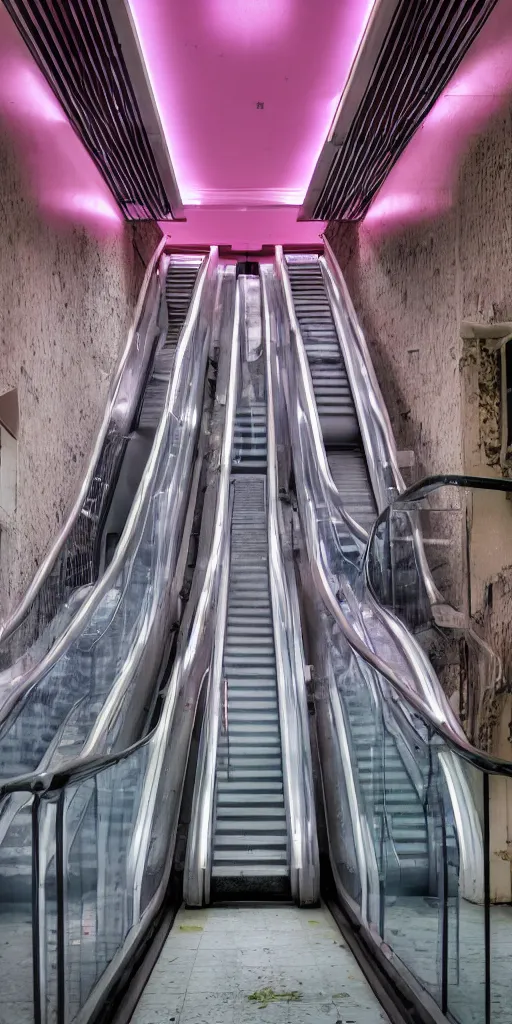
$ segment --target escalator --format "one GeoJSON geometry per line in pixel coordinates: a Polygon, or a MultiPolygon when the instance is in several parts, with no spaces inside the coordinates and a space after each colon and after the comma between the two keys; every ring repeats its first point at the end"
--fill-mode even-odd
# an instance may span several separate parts
{"type": "MultiPolygon", "coordinates": [[[[220,677],[211,680],[197,769],[192,826],[188,847],[185,874],[185,901],[190,905],[201,905],[223,897],[294,897],[300,902],[314,902],[317,880],[291,882],[292,862],[290,833],[294,812],[290,806],[290,782],[286,791],[284,786],[282,726],[293,731],[283,691],[286,653],[280,650],[279,667],[276,660],[275,578],[279,568],[269,563],[269,487],[274,491],[267,459],[267,422],[266,351],[263,343],[262,302],[259,278],[242,272],[236,279],[240,306],[240,378],[234,425],[231,464],[228,565],[225,570],[225,634],[219,638],[217,658],[222,667],[220,677]],[[207,818],[207,863],[201,863],[201,824],[207,818]]],[[[302,725],[296,725],[296,741],[306,719],[304,668],[293,678],[302,725]]],[[[304,876],[310,859],[314,867],[315,851],[308,849],[306,861],[292,871],[304,876]]],[[[306,776],[311,769],[306,758],[304,769],[306,776]]],[[[223,610],[218,611],[220,625],[223,610]]]]}
{"type": "Polygon", "coordinates": [[[38,569],[23,598],[0,627],[0,658],[2,693],[10,675],[16,674],[16,661],[23,656],[40,657],[47,651],[79,605],[86,591],[102,571],[101,563],[105,541],[104,527],[121,475],[128,473],[128,479],[140,472],[148,451],[148,440],[138,432],[138,422],[143,405],[150,432],[155,430],[159,402],[154,403],[153,398],[158,370],[155,364],[164,342],[168,317],[163,286],[166,279],[175,276],[163,240],[149,262],[139,296],[127,343],[112,381],[104,415],[77,498],[54,543],[38,569]]]}
{"type": "MultiPolygon", "coordinates": [[[[243,476],[237,474],[233,482],[229,587],[223,667],[225,683],[223,732],[218,746],[212,860],[212,877],[217,894],[224,885],[231,889],[236,884],[266,886],[288,876],[286,818],[284,800],[275,656],[272,623],[268,566],[265,477],[243,476]]],[[[242,474],[245,463],[243,452],[236,468],[242,474]]]]}
{"type": "MultiPolygon", "coordinates": [[[[289,285],[294,313],[297,319],[310,370],[312,387],[328,464],[343,506],[356,523],[369,533],[377,515],[377,500],[369,474],[359,420],[343,353],[334,320],[325,278],[326,269],[317,255],[287,255],[284,288],[289,285]]],[[[397,891],[428,895],[430,885],[428,820],[422,783],[415,768],[415,758],[412,752],[406,757],[406,744],[388,731],[385,740],[386,771],[375,811],[378,815],[385,806],[390,817],[393,838],[393,855],[396,861],[397,891]]],[[[369,789],[373,787],[373,759],[375,746],[372,742],[372,721],[356,687],[345,687],[342,698],[353,747],[362,797],[371,800],[369,789]]],[[[337,530],[337,539],[347,563],[358,557],[356,539],[343,522],[337,530]]],[[[341,678],[337,655],[333,652],[334,672],[341,678]]]]}
{"type": "Polygon", "coordinates": [[[164,328],[152,360],[147,380],[139,401],[129,435],[129,457],[123,458],[116,477],[110,485],[110,502],[102,511],[102,516],[98,525],[97,560],[101,572],[110,562],[123,530],[153,444],[157,429],[162,415],[169,386],[172,376],[176,350],[190,307],[202,261],[201,257],[193,255],[169,255],[166,260],[165,283],[160,319],[164,328]]]}
{"type": "MultiPolygon", "coordinates": [[[[286,256],[286,262],[295,312],[299,323],[310,370],[312,383],[329,467],[335,484],[342,497],[345,508],[355,521],[368,531],[373,523],[377,512],[375,497],[368,472],[359,423],[345,363],[340,346],[318,257],[303,255],[286,256]]],[[[350,548],[350,538],[347,534],[342,540],[350,548]]]]}
{"type": "MultiPolygon", "coordinates": [[[[439,1009],[461,1021],[500,1019],[482,997],[482,989],[469,981],[468,964],[458,951],[459,934],[480,915],[470,908],[485,905],[489,892],[486,871],[486,800],[469,765],[478,763],[486,773],[493,762],[470,746],[419,643],[396,612],[380,604],[366,574],[366,559],[358,556],[359,528],[371,526],[367,496],[371,481],[375,511],[384,509],[403,489],[386,411],[342,280],[335,280],[332,261],[314,256],[286,257],[277,249],[276,269],[281,290],[275,304],[277,360],[286,380],[295,487],[302,537],[297,544],[306,650],[317,681],[315,717],[328,835],[328,855],[337,893],[355,924],[362,924],[372,956],[379,958],[382,944],[396,956],[395,966],[412,991],[419,982],[425,1004],[434,1016],[439,1009]],[[318,361],[336,363],[334,345],[315,349],[310,340],[315,333],[331,341],[333,328],[351,392],[330,391],[327,417],[323,378],[319,387],[318,361]],[[354,501],[353,474],[340,472],[333,491],[331,451],[334,447],[342,465],[348,448],[364,461],[366,486],[354,501]],[[352,841],[339,833],[339,821],[352,819],[352,841]],[[333,421],[336,410],[340,412],[341,434],[334,436],[333,421]],[[440,965],[438,940],[447,959],[440,965]]],[[[431,579],[414,516],[405,496],[397,539],[408,559],[393,561],[394,535],[377,529],[380,541],[372,547],[374,567],[381,561],[389,585],[389,557],[398,570],[390,585],[408,573],[405,591],[414,608],[419,592],[434,604],[442,600],[431,579]]],[[[508,778],[511,766],[501,762],[499,770],[508,778]]],[[[441,484],[426,481],[425,494],[441,484]]]]}
{"type": "MultiPolygon", "coordinates": [[[[46,766],[76,757],[102,706],[123,656],[127,636],[133,631],[135,618],[148,597],[148,571],[152,563],[151,549],[155,538],[149,522],[148,527],[138,541],[136,554],[129,569],[114,565],[97,590],[104,592],[99,601],[91,591],[82,606],[77,629],[73,622],[64,624],[51,650],[32,663],[29,655],[25,655],[16,675],[10,670],[0,724],[0,777],[4,779],[34,771],[50,749],[54,747],[52,761],[46,760],[46,766]]],[[[135,435],[131,442],[130,455],[123,459],[114,491],[100,534],[99,545],[104,547],[102,561],[110,564],[134,504],[135,496],[142,479],[162,416],[171,381],[177,344],[189,309],[202,261],[199,257],[166,257],[166,301],[168,326],[160,341],[148,372],[148,379],[135,415],[135,435]]]]}
{"type": "MultiPolygon", "coordinates": [[[[100,756],[132,744],[148,732],[169,659],[180,613],[180,590],[188,544],[188,507],[195,504],[194,465],[199,460],[201,411],[210,338],[208,315],[199,315],[199,305],[209,311],[214,284],[216,255],[208,259],[169,257],[167,275],[169,326],[156,355],[137,420],[150,440],[150,453],[109,564],[68,628],[38,665],[21,679],[15,699],[0,731],[0,776],[5,780],[34,772],[50,772],[81,757],[100,756]]],[[[25,795],[5,799],[0,806],[0,874],[2,887],[23,903],[31,886],[31,806],[25,795]]],[[[109,515],[120,515],[120,505],[115,496],[109,515]]]]}
{"type": "MultiPolygon", "coordinates": [[[[243,362],[246,380],[237,406],[233,443],[231,513],[231,541],[229,561],[228,596],[223,660],[224,700],[222,732],[217,751],[214,827],[212,839],[212,895],[241,885],[245,887],[264,886],[288,875],[286,830],[276,672],[268,563],[266,485],[267,456],[266,445],[266,408],[262,356],[260,351],[259,358],[251,363],[243,362]]],[[[246,334],[259,318],[259,292],[256,279],[239,277],[243,298],[243,317],[246,334]]]]}
{"type": "MultiPolygon", "coordinates": [[[[286,313],[272,266],[261,269],[259,278],[226,265],[220,273],[216,305],[221,307],[216,391],[211,421],[196,569],[156,719],[148,733],[133,744],[0,785],[1,800],[25,799],[32,824],[24,838],[28,868],[23,900],[12,903],[6,884],[0,886],[0,947],[4,955],[1,1013],[21,1024],[157,1024],[202,1022],[392,1024],[510,1024],[503,984],[491,956],[493,927],[502,926],[491,914],[491,860],[489,798],[495,777],[501,787],[511,786],[512,770],[477,751],[429,711],[424,700],[380,660],[355,627],[354,589],[342,588],[342,566],[349,565],[351,587],[361,539],[342,550],[347,525],[326,489],[315,505],[316,452],[305,394],[289,360],[286,313]],[[296,494],[289,490],[291,451],[296,494]],[[469,785],[473,803],[460,803],[469,785]],[[468,821],[475,841],[468,846],[468,821]]],[[[362,451],[359,440],[331,436],[328,452],[362,451]]]]}

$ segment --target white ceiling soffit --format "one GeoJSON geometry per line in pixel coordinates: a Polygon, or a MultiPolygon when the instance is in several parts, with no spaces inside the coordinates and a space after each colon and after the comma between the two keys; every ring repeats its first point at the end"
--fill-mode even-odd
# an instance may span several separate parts
{"type": "Polygon", "coordinates": [[[332,163],[337,150],[344,142],[370,81],[385,38],[400,0],[376,0],[365,31],[351,69],[349,77],[339,102],[329,133],[321,151],[298,217],[299,220],[310,220],[323,189],[332,163]]]}
{"type": "Polygon", "coordinates": [[[177,220],[185,219],[185,212],[166,139],[138,36],[136,27],[128,0],[107,0],[109,11],[118,39],[142,120],[167,197],[171,207],[173,218],[177,220]]]}

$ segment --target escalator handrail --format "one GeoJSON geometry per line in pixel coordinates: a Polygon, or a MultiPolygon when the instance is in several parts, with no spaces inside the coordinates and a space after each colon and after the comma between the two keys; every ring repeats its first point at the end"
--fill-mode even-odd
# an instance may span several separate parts
{"type": "MultiPolygon", "coordinates": [[[[276,262],[277,274],[283,288],[291,338],[294,361],[298,371],[298,383],[315,453],[315,462],[322,486],[322,492],[333,505],[337,513],[342,513],[350,531],[354,537],[353,520],[344,510],[340,495],[333,482],[328,468],[322,434],[305,347],[295,312],[288,273],[282,247],[276,245],[276,262]]],[[[451,708],[443,695],[438,695],[438,687],[433,683],[431,670],[423,654],[406,634],[398,620],[379,605],[370,593],[369,600],[375,603],[375,613],[385,621],[388,632],[400,635],[402,649],[418,687],[419,692],[427,692],[434,706],[442,706],[445,716],[451,719],[453,730],[457,732],[457,724],[451,708]]],[[[418,559],[430,600],[440,600],[429,574],[425,572],[423,546],[416,527],[414,531],[415,550],[420,553],[418,559]]],[[[358,525],[355,535],[360,540],[364,534],[365,548],[368,541],[368,532],[358,525]]]]}
{"type": "MultiPolygon", "coordinates": [[[[206,283],[216,270],[218,251],[216,247],[211,247],[209,256],[202,264],[190,304],[191,318],[187,316],[178,342],[172,376],[154,443],[162,451],[165,431],[162,425],[173,416],[173,409],[182,384],[181,372],[200,317],[200,311],[206,283]]],[[[129,655],[94,724],[92,731],[85,744],[82,753],[84,757],[100,753],[104,746],[113,723],[120,714],[135,671],[129,655]]],[[[188,490],[183,488],[183,476],[175,469],[165,500],[168,514],[164,519],[167,527],[166,544],[168,552],[174,552],[174,562],[167,561],[163,568],[163,580],[173,581],[179,549],[181,529],[188,500],[188,490]]],[[[144,623],[145,642],[161,643],[161,637],[155,636],[155,622],[162,603],[161,593],[156,593],[144,623]],[[153,632],[148,639],[148,629],[153,632]]],[[[191,389],[187,395],[188,406],[193,412],[197,411],[203,395],[204,373],[207,356],[209,333],[205,333],[202,358],[198,355],[197,359],[203,372],[198,378],[199,394],[194,396],[191,389]]],[[[180,453],[193,464],[194,430],[188,436],[188,455],[183,444],[183,435],[180,440],[180,453]]],[[[178,595],[174,587],[174,607],[176,611],[178,595]]],[[[198,429],[200,418],[199,413],[195,418],[198,429]]],[[[155,578],[152,582],[154,590],[155,578]]]]}
{"type": "Polygon", "coordinates": [[[348,622],[330,587],[320,558],[318,536],[309,551],[315,585],[327,610],[336,621],[353,651],[386,679],[400,698],[416,712],[428,727],[444,741],[449,748],[484,772],[512,775],[512,763],[486,754],[479,750],[452,728],[450,724],[434,717],[430,709],[424,700],[413,692],[385,662],[365,645],[357,633],[348,622]]]}
{"type": "Polygon", "coordinates": [[[32,687],[42,679],[74,641],[80,636],[86,624],[102,599],[117,579],[136,536],[139,522],[150,500],[154,474],[165,438],[167,423],[177,391],[179,371],[192,340],[199,315],[202,295],[210,264],[217,251],[213,246],[209,255],[203,259],[192,298],[180,336],[171,386],[167,394],[166,403],[142,477],[122,534],[111,561],[101,578],[87,596],[71,621],[63,631],[52,647],[38,663],[26,672],[11,680],[11,691],[5,698],[0,710],[0,725],[4,724],[32,687]]]}
{"type": "MultiPolygon", "coordinates": [[[[312,575],[321,598],[329,607],[352,649],[376,669],[407,697],[407,707],[414,703],[424,721],[426,713],[431,723],[436,723],[438,734],[440,727],[449,731],[451,742],[466,745],[466,755],[475,749],[469,744],[457,719],[422,649],[397,617],[375,601],[372,593],[367,590],[367,603],[369,608],[381,621],[390,638],[399,650],[411,674],[409,684],[402,680],[397,672],[383,661],[364,640],[364,621],[362,637],[345,615],[334,594],[325,570],[322,557],[325,553],[318,532],[317,513],[310,507],[314,498],[306,498],[304,511],[306,542],[311,563],[312,575]]],[[[456,778],[450,754],[442,761],[454,798],[458,801],[456,811],[463,825],[474,820],[472,799],[465,779],[458,773],[456,778]]],[[[474,837],[471,830],[465,828],[461,833],[464,870],[463,874],[465,891],[473,893],[471,863],[480,863],[483,851],[480,832],[474,837]],[[479,856],[471,861],[470,848],[479,856]]],[[[309,406],[304,393],[304,375],[299,372],[295,376],[299,391],[295,398],[302,407],[302,414],[308,421],[308,435],[315,466],[318,460],[317,440],[309,419],[309,406]]],[[[413,530],[415,551],[424,554],[422,540],[417,529],[413,530]]],[[[301,459],[301,452],[296,447],[296,432],[292,430],[292,448],[298,451],[293,457],[301,459]]],[[[295,337],[294,354],[296,363],[301,347],[300,340],[295,337]]],[[[432,581],[432,593],[438,595],[432,581]]],[[[321,490],[323,482],[319,473],[321,490]]]]}
{"type": "MultiPolygon", "coordinates": [[[[354,400],[378,507],[381,513],[407,489],[399,470],[396,445],[389,417],[375,373],[366,342],[343,275],[328,242],[324,238],[326,255],[319,259],[332,313],[354,400]],[[392,486],[387,491],[381,465],[386,465],[391,472],[392,486]],[[348,341],[347,330],[352,343],[348,341]]],[[[400,648],[412,673],[418,693],[423,693],[432,709],[441,709],[444,719],[449,721],[453,731],[464,737],[464,733],[457,717],[439,684],[430,662],[420,646],[395,614],[382,606],[368,585],[368,566],[367,555],[370,545],[369,541],[366,551],[363,572],[368,588],[368,603],[400,648]]],[[[418,576],[432,609],[445,604],[431,574],[419,525],[412,517],[409,522],[418,576]]],[[[479,645],[491,650],[482,640],[479,645]]]]}
{"type": "MultiPolygon", "coordinates": [[[[392,492],[399,493],[406,489],[398,468],[396,447],[388,415],[374,372],[364,336],[356,316],[344,278],[327,243],[332,268],[323,256],[319,259],[342,356],[344,360],[359,422],[378,506],[387,507],[389,497],[395,497],[393,493],[387,495],[385,483],[379,470],[379,451],[382,461],[391,469],[393,481],[392,492]],[[339,308],[343,303],[351,332],[360,358],[355,360],[353,351],[347,340],[339,308]],[[369,400],[363,401],[360,391],[369,388],[369,400]]],[[[431,666],[423,651],[396,617],[376,602],[370,590],[368,600],[375,613],[384,623],[387,631],[399,645],[413,676],[417,690],[425,695],[427,704],[435,711],[440,710],[454,732],[464,735],[456,716],[440,688],[431,666]]],[[[302,337],[294,334],[292,320],[292,331],[294,335],[296,360],[299,364],[300,381],[322,483],[324,479],[320,451],[325,458],[323,440],[315,429],[315,420],[311,418],[311,394],[301,365],[305,360],[302,337]]],[[[410,523],[419,574],[431,605],[443,604],[443,600],[431,576],[419,527],[416,523],[410,523]]],[[[276,246],[276,261],[281,274],[283,270],[279,265],[284,263],[282,252],[276,246]]]]}
{"type": "MultiPolygon", "coordinates": [[[[435,714],[424,699],[411,689],[393,669],[368,647],[347,619],[332,590],[323,565],[318,527],[315,514],[311,509],[305,531],[309,560],[316,589],[327,611],[336,622],[352,650],[388,681],[393,689],[404,703],[421,717],[426,725],[445,742],[448,748],[484,772],[512,775],[512,763],[485,753],[472,745],[447,714],[443,714],[443,705],[439,704],[439,714],[435,714]]],[[[315,428],[315,416],[308,425],[321,475],[325,451],[320,430],[315,428]]],[[[411,649],[406,655],[407,661],[417,677],[421,681],[424,671],[423,661],[416,661],[419,657],[418,645],[411,641],[411,649]]],[[[307,378],[299,366],[297,377],[303,403],[309,417],[312,407],[311,394],[307,387],[307,378]]],[[[379,606],[385,621],[393,619],[393,633],[406,633],[405,627],[394,617],[388,614],[379,606]]],[[[276,259],[283,261],[282,250],[276,246],[276,259]]],[[[301,350],[298,344],[294,349],[297,358],[301,350]]],[[[292,430],[292,449],[294,443],[292,430]]]]}
{"type": "MultiPolygon", "coordinates": [[[[173,715],[179,691],[187,691],[187,679],[191,673],[208,633],[207,624],[215,619],[216,604],[223,573],[223,555],[229,542],[230,528],[230,476],[239,371],[239,334],[240,312],[238,287],[235,294],[235,304],[230,355],[230,368],[217,486],[215,513],[211,546],[205,574],[198,601],[193,611],[191,628],[187,634],[181,634],[187,645],[177,655],[171,675],[162,716],[155,732],[156,741],[152,759],[152,766],[147,775],[147,791],[141,801],[141,814],[132,845],[131,872],[133,883],[135,915],[141,891],[147,850],[151,842],[151,831],[157,788],[154,781],[159,779],[162,763],[169,741],[173,715]]],[[[207,639],[211,647],[206,656],[207,666],[203,676],[203,683],[210,670],[209,658],[214,644],[207,639]]]]}
{"type": "Polygon", "coordinates": [[[103,417],[79,491],[67,517],[58,534],[17,606],[0,625],[0,644],[4,643],[24,620],[37,596],[48,578],[63,547],[74,525],[81,513],[110,424],[116,421],[122,433],[129,428],[134,409],[131,403],[127,405],[125,396],[119,396],[124,374],[131,356],[140,346],[138,330],[150,285],[167,243],[165,235],[160,241],[147,265],[128,336],[127,342],[112,380],[103,417]]]}
{"type": "Polygon", "coordinates": [[[289,860],[292,895],[302,904],[316,902],[319,896],[319,881],[320,877],[312,762],[306,693],[304,658],[298,607],[287,581],[280,536],[279,515],[279,494],[272,356],[275,351],[275,341],[272,337],[267,275],[261,266],[260,277],[262,291],[263,327],[267,390],[267,417],[268,555],[278,690],[283,776],[289,835],[289,860]]]}
{"type": "Polygon", "coordinates": [[[448,474],[435,474],[424,477],[401,493],[378,517],[372,531],[379,522],[384,519],[389,509],[412,501],[417,502],[437,490],[447,486],[454,486],[459,488],[493,490],[504,492],[512,492],[512,479],[489,477],[450,473],[448,474]]]}

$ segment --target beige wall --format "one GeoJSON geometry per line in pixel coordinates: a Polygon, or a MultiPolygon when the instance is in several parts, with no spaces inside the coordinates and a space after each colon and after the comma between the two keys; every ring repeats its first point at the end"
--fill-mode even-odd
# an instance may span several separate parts
{"type": "MultiPolygon", "coordinates": [[[[387,404],[399,448],[413,449],[416,454],[415,476],[452,471],[499,476],[499,379],[495,355],[473,342],[463,342],[459,334],[462,319],[487,323],[512,319],[512,105],[510,101],[481,134],[471,141],[458,169],[450,207],[440,216],[421,219],[416,223],[378,224],[370,221],[357,225],[330,224],[327,234],[342,267],[367,337],[379,381],[387,404]]],[[[503,678],[493,692],[486,694],[482,741],[504,757],[512,758],[511,719],[512,664],[510,626],[512,615],[512,503],[502,495],[480,495],[469,509],[471,536],[472,611],[477,630],[490,642],[503,661],[503,678]]],[[[425,196],[425,211],[431,197],[425,196]]]]}
{"type": "Polygon", "coordinates": [[[86,227],[49,223],[34,202],[10,137],[0,130],[0,394],[17,387],[19,404],[17,510],[13,517],[2,515],[0,591],[0,617],[17,600],[51,542],[74,497],[104,409],[109,382],[125,341],[146,262],[156,245],[161,232],[153,225],[134,226],[120,222],[108,233],[95,233],[86,227]]]}

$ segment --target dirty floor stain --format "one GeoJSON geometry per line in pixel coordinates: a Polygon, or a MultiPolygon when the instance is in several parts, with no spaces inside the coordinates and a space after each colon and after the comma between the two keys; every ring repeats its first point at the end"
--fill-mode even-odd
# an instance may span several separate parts
{"type": "Polygon", "coordinates": [[[132,1019],[133,1024],[223,1024],[345,1024],[389,1024],[389,1019],[382,1009],[348,949],[341,942],[340,933],[326,908],[320,907],[314,919],[308,918],[307,912],[292,906],[238,906],[234,905],[195,912],[188,909],[180,911],[132,1019]]]}

